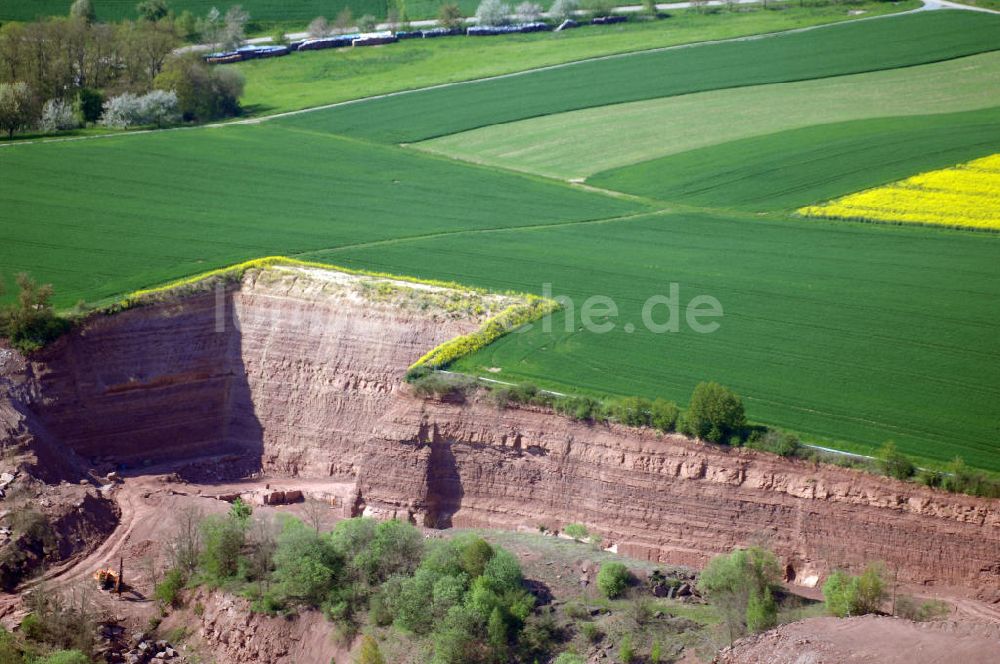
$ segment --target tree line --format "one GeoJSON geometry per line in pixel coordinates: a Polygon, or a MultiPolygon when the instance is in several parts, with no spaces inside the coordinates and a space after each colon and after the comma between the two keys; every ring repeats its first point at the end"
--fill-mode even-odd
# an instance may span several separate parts
{"type": "Polygon", "coordinates": [[[176,50],[189,31],[200,30],[214,39],[240,43],[248,16],[240,7],[233,7],[224,17],[214,10],[204,19],[180,19],[167,12],[164,5],[149,0],[154,6],[140,20],[109,24],[94,22],[91,0],[76,0],[68,16],[27,23],[10,22],[0,27],[0,128],[10,138],[18,131],[37,130],[48,132],[71,129],[96,123],[119,128],[140,125],[162,125],[182,121],[202,121],[238,114],[243,78],[230,68],[211,69],[195,54],[178,54],[176,50]]]}

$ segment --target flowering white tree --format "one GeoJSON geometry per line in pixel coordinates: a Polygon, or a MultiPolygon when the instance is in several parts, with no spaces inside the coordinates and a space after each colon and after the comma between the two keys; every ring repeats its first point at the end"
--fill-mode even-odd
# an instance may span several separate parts
{"type": "Polygon", "coordinates": [[[529,23],[538,21],[541,17],[543,10],[541,5],[534,2],[526,1],[518,5],[515,12],[519,21],[529,23]]]}
{"type": "Polygon", "coordinates": [[[46,132],[52,132],[77,128],[80,123],[72,105],[61,99],[53,99],[46,102],[43,107],[42,114],[39,124],[40,129],[46,132]]]}
{"type": "Polygon", "coordinates": [[[307,30],[309,36],[313,38],[320,38],[328,36],[331,32],[330,26],[326,18],[321,16],[312,20],[309,24],[307,30]]]}
{"type": "Polygon", "coordinates": [[[499,26],[508,24],[508,16],[511,12],[510,6],[501,0],[482,0],[476,11],[476,20],[478,25],[483,26],[499,26]]]}
{"type": "Polygon", "coordinates": [[[580,5],[579,0],[555,0],[550,9],[550,14],[555,20],[563,21],[571,19],[575,16],[575,12],[579,9],[580,5]]]}
{"type": "Polygon", "coordinates": [[[176,122],[180,117],[177,94],[173,91],[155,90],[141,96],[130,93],[126,93],[110,99],[104,104],[104,112],[99,123],[108,127],[123,129],[134,126],[149,125],[154,124],[161,127],[176,122]]]}
{"type": "Polygon", "coordinates": [[[234,50],[240,46],[245,38],[245,28],[250,18],[248,13],[239,5],[234,5],[226,12],[222,29],[221,46],[223,50],[234,50]]]}

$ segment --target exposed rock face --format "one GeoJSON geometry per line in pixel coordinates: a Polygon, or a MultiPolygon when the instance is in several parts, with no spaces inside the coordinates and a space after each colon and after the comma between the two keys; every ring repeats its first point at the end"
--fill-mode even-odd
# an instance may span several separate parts
{"type": "Polygon", "coordinates": [[[948,494],[848,470],[703,443],[615,425],[589,425],[534,410],[497,408],[487,403],[456,405],[401,398],[371,436],[358,486],[369,514],[412,514],[430,526],[555,527],[578,521],[603,534],[606,544],[617,544],[619,552],[652,560],[701,566],[710,556],[755,540],[767,542],[786,562],[788,577],[800,583],[835,566],[855,567],[881,559],[904,580],[981,587],[1000,585],[1000,507],[996,502],[948,494]]]}
{"type": "Polygon", "coordinates": [[[484,314],[458,315],[425,293],[366,292],[341,278],[282,269],[248,276],[241,286],[96,320],[55,344],[27,367],[7,369],[6,393],[0,395],[0,439],[33,437],[49,449],[72,450],[87,459],[130,463],[236,452],[253,460],[252,468],[274,475],[357,478],[357,513],[408,516],[430,526],[555,527],[582,521],[626,554],[667,562],[700,565],[710,556],[754,540],[764,540],[786,560],[789,578],[811,585],[829,568],[882,560],[904,580],[987,588],[1000,585],[1000,508],[996,502],[951,495],[856,472],[709,445],[618,426],[586,425],[532,409],[500,409],[485,403],[451,404],[425,401],[409,396],[401,380],[407,366],[436,344],[474,328],[484,314]]]}
{"type": "Polygon", "coordinates": [[[248,275],[241,287],[187,297],[181,302],[141,308],[89,321],[85,328],[62,338],[27,367],[35,387],[28,411],[66,446],[90,462],[105,459],[132,464],[239,452],[257,457],[260,468],[272,473],[352,476],[357,472],[356,457],[378,417],[386,410],[408,366],[434,345],[477,327],[477,317],[460,317],[391,297],[380,300],[360,296],[354,284],[291,270],[276,270],[248,275]]]}

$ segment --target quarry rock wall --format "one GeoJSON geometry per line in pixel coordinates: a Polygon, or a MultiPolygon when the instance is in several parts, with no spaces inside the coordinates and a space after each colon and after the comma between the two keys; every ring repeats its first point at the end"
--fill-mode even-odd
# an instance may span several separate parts
{"type": "Polygon", "coordinates": [[[788,578],[810,586],[833,567],[856,568],[871,560],[882,560],[903,581],[979,588],[1000,586],[1000,508],[998,502],[948,494],[855,471],[712,445],[615,425],[585,424],[533,408],[499,408],[483,400],[447,404],[413,397],[401,379],[407,367],[432,346],[477,327],[483,316],[459,315],[419,303],[367,297],[337,281],[314,275],[262,272],[224,289],[92,320],[25,364],[6,370],[0,402],[0,437],[36,442],[51,458],[59,448],[77,453],[84,463],[109,462],[130,464],[237,452],[253,459],[256,470],[274,476],[356,478],[356,512],[384,517],[401,516],[431,527],[559,528],[580,521],[622,553],[652,560],[699,566],[713,555],[754,541],[769,545],[782,557],[788,578]]]}

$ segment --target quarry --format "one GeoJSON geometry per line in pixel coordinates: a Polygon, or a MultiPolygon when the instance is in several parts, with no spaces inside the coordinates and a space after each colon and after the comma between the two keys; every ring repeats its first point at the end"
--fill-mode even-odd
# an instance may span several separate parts
{"type": "MultiPolygon", "coordinates": [[[[170,521],[190,504],[221,514],[239,497],[256,510],[294,511],[307,501],[325,504],[324,523],[360,516],[411,522],[433,537],[452,529],[486,529],[528,533],[557,533],[573,522],[587,525],[605,551],[654,565],[700,569],[714,556],[754,542],[765,543],[780,558],[786,587],[812,597],[834,569],[857,570],[880,559],[899,586],[950,602],[954,619],[1000,622],[1000,509],[996,501],[948,493],[853,470],[620,425],[579,422],[530,404],[499,407],[479,392],[456,398],[419,397],[404,379],[408,368],[431,348],[475,329],[517,298],[308,267],[276,265],[160,294],[117,313],[98,314],[29,359],[9,349],[0,354],[0,441],[4,444],[4,510],[36,509],[47,516],[59,544],[3,561],[2,619],[13,626],[26,614],[22,597],[34,587],[71,588],[102,566],[123,566],[136,587],[134,600],[99,599],[117,623],[133,629],[155,611],[139,571],[162,551],[170,521]]],[[[199,589],[201,616],[186,615],[218,661],[330,661],[329,622],[315,612],[287,620],[249,614],[241,599],[199,589]],[[293,640],[273,637],[288,628],[293,640]]],[[[997,645],[996,632],[984,625],[984,643],[997,645]]]]}

